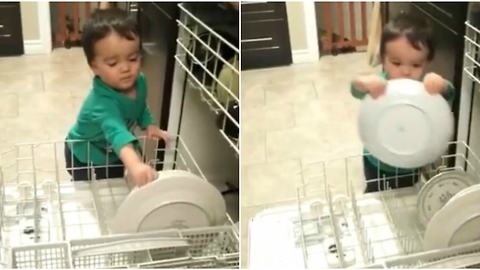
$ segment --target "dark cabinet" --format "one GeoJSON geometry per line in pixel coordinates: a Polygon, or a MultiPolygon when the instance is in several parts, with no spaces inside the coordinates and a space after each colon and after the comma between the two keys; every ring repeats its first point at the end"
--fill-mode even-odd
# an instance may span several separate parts
{"type": "MultiPolygon", "coordinates": [[[[456,90],[456,94],[452,109],[455,119],[455,139],[457,136],[457,131],[459,115],[459,110],[463,69],[464,38],[465,30],[465,21],[467,20],[468,2],[457,2],[453,3],[443,2],[390,2],[382,4],[383,17],[386,21],[402,11],[411,13],[417,16],[428,18],[434,28],[436,45],[436,54],[434,59],[429,66],[429,71],[437,73],[452,82],[456,90]]],[[[449,151],[453,155],[456,151],[454,144],[449,151]]],[[[451,159],[452,165],[455,160],[451,159]]]]}
{"type": "Polygon", "coordinates": [[[241,39],[242,44],[241,53],[241,70],[260,68],[264,68],[289,65],[292,64],[291,46],[289,37],[288,22],[285,2],[274,2],[258,3],[250,2],[241,4],[241,39]]]}
{"type": "Polygon", "coordinates": [[[20,6],[20,2],[1,2],[0,5],[0,56],[9,56],[20,55],[24,54],[23,38],[22,29],[20,6]]]}
{"type": "MultiPolygon", "coordinates": [[[[175,61],[176,40],[178,31],[177,20],[179,16],[179,12],[178,3],[172,2],[138,2],[138,8],[137,17],[140,27],[142,42],[143,59],[142,70],[145,74],[147,78],[148,90],[148,105],[156,121],[162,129],[167,129],[169,119],[175,61]]],[[[146,153],[147,158],[154,158],[150,154],[156,155],[156,158],[162,162],[164,158],[164,151],[158,151],[155,153],[146,153]]],[[[165,147],[164,142],[159,140],[159,148],[165,147]]],[[[157,168],[159,171],[163,167],[157,164],[157,168]]],[[[150,146],[153,150],[156,146],[150,146]]]]}

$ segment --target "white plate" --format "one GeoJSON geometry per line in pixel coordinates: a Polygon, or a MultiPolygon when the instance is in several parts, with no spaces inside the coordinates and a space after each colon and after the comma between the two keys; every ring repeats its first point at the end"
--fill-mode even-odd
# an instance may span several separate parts
{"type": "Polygon", "coordinates": [[[469,191],[465,191],[462,195],[446,205],[439,211],[435,214],[428,224],[425,232],[423,245],[425,250],[437,250],[468,243],[480,240],[480,213],[479,209],[480,195],[480,190],[475,186],[471,186],[469,191]]]}
{"type": "Polygon", "coordinates": [[[398,168],[419,168],[438,159],[446,150],[454,130],[454,121],[448,103],[441,95],[431,95],[426,92],[422,82],[406,79],[388,80],[385,94],[375,100],[368,94],[361,104],[359,114],[359,131],[361,139],[366,149],[374,156],[385,163],[398,168]]]}
{"type": "MultiPolygon", "coordinates": [[[[217,205],[211,204],[212,208],[210,213],[214,213],[214,223],[218,225],[224,225],[227,219],[226,212],[226,206],[224,210],[224,208],[220,207],[217,205]]],[[[160,172],[160,174],[165,174],[169,176],[182,176],[195,178],[199,181],[205,182],[209,183],[204,179],[199,176],[188,171],[180,170],[168,170],[160,172]]],[[[223,200],[223,195],[221,195],[221,192],[217,192],[219,193],[223,200]]]]}
{"type": "Polygon", "coordinates": [[[452,170],[448,171],[445,171],[435,176],[425,183],[425,184],[420,191],[417,197],[417,207],[419,214],[419,218],[421,223],[426,226],[432,217],[453,198],[456,194],[477,183],[471,175],[461,170],[452,170]]]}
{"type": "Polygon", "coordinates": [[[471,192],[473,190],[480,189],[480,184],[476,184],[474,185],[470,188],[466,189],[464,189],[456,194],[451,198],[447,204],[456,199],[457,198],[461,197],[462,196],[467,192],[471,192]]]}
{"type": "Polygon", "coordinates": [[[188,172],[160,172],[158,180],[148,184],[131,192],[120,206],[114,218],[110,223],[110,228],[113,233],[132,233],[173,228],[186,228],[203,227],[223,225],[226,219],[226,206],[222,194],[212,185],[206,181],[188,172]]]}

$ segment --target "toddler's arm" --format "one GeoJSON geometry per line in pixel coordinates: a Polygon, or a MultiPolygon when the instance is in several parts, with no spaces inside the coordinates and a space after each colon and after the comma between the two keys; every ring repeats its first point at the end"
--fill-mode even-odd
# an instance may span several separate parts
{"type": "Polygon", "coordinates": [[[124,151],[125,147],[133,149],[132,142],[136,141],[137,139],[128,129],[121,115],[121,113],[117,105],[113,101],[105,99],[101,99],[95,107],[92,113],[93,121],[100,126],[104,133],[107,141],[111,146],[114,151],[124,163],[128,169],[129,164],[137,158],[140,160],[137,153],[128,150],[124,151]]]}
{"type": "Polygon", "coordinates": [[[360,89],[364,89],[362,86],[361,79],[362,78],[358,77],[351,82],[350,91],[353,97],[359,99],[363,99],[367,94],[367,92],[366,91],[358,90],[360,89]]]}
{"type": "Polygon", "coordinates": [[[148,107],[149,106],[145,106],[138,120],[138,124],[142,130],[144,130],[149,126],[155,124],[154,121],[154,120],[148,107]]]}
{"type": "Polygon", "coordinates": [[[386,77],[383,73],[380,75],[367,75],[359,76],[352,81],[351,86],[350,93],[351,91],[352,96],[358,99],[363,99],[369,93],[374,99],[380,96],[384,93],[386,85],[386,77]]]}

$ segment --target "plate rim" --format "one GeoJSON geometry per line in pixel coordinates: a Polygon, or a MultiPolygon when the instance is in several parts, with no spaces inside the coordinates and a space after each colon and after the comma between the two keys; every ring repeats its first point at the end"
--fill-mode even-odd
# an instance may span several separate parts
{"type": "MultiPolygon", "coordinates": [[[[470,217],[470,215],[460,214],[458,213],[474,213],[478,212],[478,204],[472,203],[464,204],[467,202],[480,201],[480,190],[475,185],[468,188],[473,188],[472,192],[467,192],[459,198],[451,203],[446,205],[438,212],[434,216],[428,224],[424,234],[423,243],[424,250],[434,250],[444,248],[448,248],[452,237],[464,223],[470,219],[462,218],[460,217],[470,217]],[[437,233],[440,228],[443,233],[437,233]],[[450,218],[454,216],[457,218],[450,218]]],[[[476,216],[480,217],[480,213],[476,216]]]]}

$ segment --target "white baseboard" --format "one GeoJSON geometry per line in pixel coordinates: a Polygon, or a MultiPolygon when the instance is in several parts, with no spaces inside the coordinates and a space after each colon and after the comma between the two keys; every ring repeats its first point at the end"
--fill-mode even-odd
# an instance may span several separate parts
{"type": "Polygon", "coordinates": [[[25,55],[32,55],[41,54],[45,54],[46,49],[45,51],[44,45],[41,39],[37,39],[39,40],[25,40],[24,43],[24,51],[25,55]]]}
{"type": "Polygon", "coordinates": [[[292,58],[293,64],[310,63],[315,62],[319,60],[319,53],[318,51],[312,52],[314,51],[306,49],[304,50],[293,50],[292,53],[292,58]]]}

